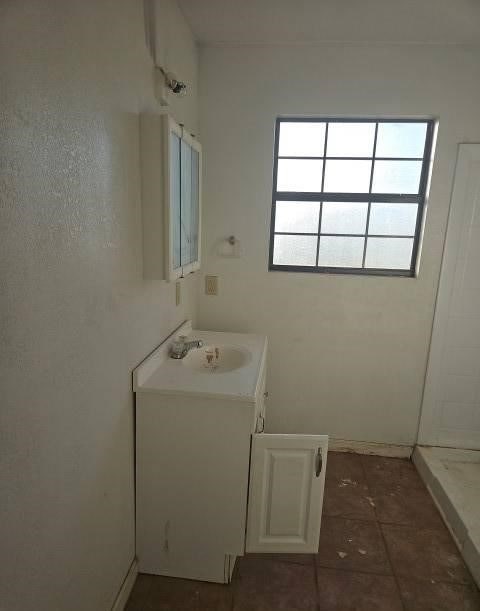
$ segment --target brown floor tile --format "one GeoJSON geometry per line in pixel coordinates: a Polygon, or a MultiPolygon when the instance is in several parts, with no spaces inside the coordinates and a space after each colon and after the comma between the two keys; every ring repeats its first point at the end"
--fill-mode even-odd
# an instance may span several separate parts
{"type": "Polygon", "coordinates": [[[336,452],[328,451],[326,478],[333,478],[337,480],[348,479],[359,481],[363,481],[365,478],[364,470],[362,464],[362,458],[360,455],[346,452],[336,452]]]}
{"type": "Polygon", "coordinates": [[[153,583],[157,578],[156,576],[138,573],[135,583],[127,603],[125,607],[125,611],[142,611],[153,583]]]}
{"type": "Polygon", "coordinates": [[[252,559],[242,558],[232,582],[234,602],[233,611],[316,611],[316,597],[315,576],[313,566],[265,560],[252,559]]]}
{"type": "Polygon", "coordinates": [[[380,525],[385,537],[389,555],[394,573],[398,576],[429,580],[470,584],[472,581],[469,573],[449,533],[446,528],[430,530],[394,525],[380,525]]]}
{"type": "Polygon", "coordinates": [[[231,611],[232,603],[232,588],[228,585],[219,584],[165,577],[157,577],[151,587],[146,601],[141,611],[231,611]]]}
{"type": "Polygon", "coordinates": [[[468,586],[456,584],[450,584],[428,581],[424,581],[409,579],[400,579],[400,590],[404,605],[406,611],[480,611],[480,598],[477,590],[472,586],[468,586]]]}
{"type": "Polygon", "coordinates": [[[444,529],[444,524],[440,514],[426,488],[380,483],[370,486],[370,493],[374,501],[377,518],[379,522],[386,523],[415,526],[419,528],[435,528],[444,529]]]}
{"type": "Polygon", "coordinates": [[[328,456],[323,511],[324,515],[356,519],[375,520],[375,514],[372,502],[364,474],[360,456],[354,454],[329,452],[328,456]]]}
{"type": "Polygon", "coordinates": [[[367,482],[369,486],[385,485],[390,486],[401,485],[416,488],[424,488],[424,485],[414,465],[411,461],[406,459],[390,458],[371,455],[362,455],[361,459],[367,482]]]}
{"type": "Polygon", "coordinates": [[[387,575],[391,574],[391,569],[381,532],[376,522],[351,520],[340,518],[324,517],[322,521],[319,551],[315,558],[318,566],[376,573],[387,575]]]}
{"type": "Polygon", "coordinates": [[[355,480],[351,482],[337,482],[330,480],[326,481],[323,511],[324,515],[335,517],[340,517],[365,520],[375,520],[374,502],[366,485],[360,483],[355,480]]]}
{"type": "Polygon", "coordinates": [[[319,607],[321,611],[403,611],[403,607],[394,578],[389,576],[369,574],[321,568],[317,568],[318,586],[318,595],[319,607]]]}

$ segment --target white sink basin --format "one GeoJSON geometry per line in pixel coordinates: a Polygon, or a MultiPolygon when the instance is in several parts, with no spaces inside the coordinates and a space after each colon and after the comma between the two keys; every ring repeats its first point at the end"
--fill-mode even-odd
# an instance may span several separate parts
{"type": "Polygon", "coordinates": [[[134,372],[134,392],[158,392],[171,396],[206,397],[214,399],[224,398],[251,403],[256,401],[260,382],[259,376],[266,356],[267,340],[265,336],[251,334],[197,330],[193,329],[190,321],[186,321],[152,353],[147,358],[134,372]],[[186,341],[202,340],[203,344],[202,348],[194,348],[182,359],[174,359],[170,357],[171,344],[181,335],[186,336],[186,341]]]}
{"type": "Polygon", "coordinates": [[[201,348],[193,348],[183,360],[183,365],[197,372],[212,373],[227,373],[241,368],[249,363],[252,357],[251,353],[247,349],[236,347],[216,345],[205,345],[201,348]]]}

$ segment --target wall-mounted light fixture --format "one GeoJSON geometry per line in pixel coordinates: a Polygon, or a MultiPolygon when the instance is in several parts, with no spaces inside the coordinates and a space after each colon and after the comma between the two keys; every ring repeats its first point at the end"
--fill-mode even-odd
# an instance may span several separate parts
{"type": "Polygon", "coordinates": [[[162,74],[164,78],[166,86],[174,93],[180,96],[184,96],[187,92],[187,86],[184,81],[179,80],[177,76],[173,73],[165,70],[161,67],[156,67],[162,74]]]}

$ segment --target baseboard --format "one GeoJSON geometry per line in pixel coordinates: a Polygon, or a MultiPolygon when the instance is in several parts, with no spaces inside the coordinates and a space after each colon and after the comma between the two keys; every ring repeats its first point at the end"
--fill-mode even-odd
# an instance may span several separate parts
{"type": "Polygon", "coordinates": [[[124,580],[121,586],[116,598],[111,611],[123,611],[134,585],[138,572],[138,563],[136,557],[132,563],[124,580]]]}
{"type": "Polygon", "coordinates": [[[388,457],[405,458],[411,458],[413,450],[413,446],[408,445],[392,444],[359,441],[339,439],[329,437],[329,450],[340,452],[350,452],[362,454],[368,454],[388,457]]]}

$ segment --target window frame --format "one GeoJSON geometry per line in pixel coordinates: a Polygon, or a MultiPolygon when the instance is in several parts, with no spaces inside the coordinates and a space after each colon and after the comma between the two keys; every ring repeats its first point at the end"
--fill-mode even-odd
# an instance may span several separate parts
{"type": "MultiPolygon", "coordinates": [[[[330,117],[296,117],[282,116],[275,119],[274,154],[268,271],[278,271],[379,276],[416,277],[419,246],[421,236],[430,166],[432,159],[432,150],[436,120],[432,118],[330,117]],[[324,183],[326,159],[372,160],[369,193],[311,192],[297,192],[277,191],[277,181],[280,126],[284,123],[304,122],[313,123],[322,122],[326,123],[323,157],[297,157],[283,156],[279,158],[316,159],[323,159],[322,178],[322,188],[324,183]],[[412,249],[410,269],[335,267],[318,266],[319,241],[321,235],[337,235],[341,237],[361,237],[365,239],[362,264],[364,264],[368,234],[368,225],[372,203],[413,203],[418,205],[418,209],[412,249]],[[423,157],[375,157],[378,127],[382,123],[422,123],[427,124],[423,157]],[[418,194],[393,194],[371,193],[375,160],[417,160],[422,160],[418,194]],[[328,127],[329,123],[375,123],[375,132],[373,149],[371,157],[327,157],[328,127]],[[321,211],[323,202],[335,202],[368,202],[367,218],[364,234],[321,234],[321,211]],[[320,202],[320,214],[317,233],[275,232],[276,201],[307,201],[320,202]],[[314,235],[318,236],[316,266],[295,265],[281,265],[273,263],[274,245],[274,236],[281,235],[314,235]]],[[[373,234],[369,237],[401,238],[407,236],[379,235],[373,234]]]]}

